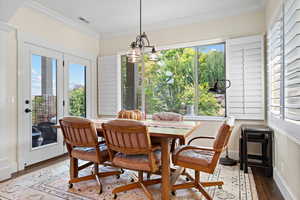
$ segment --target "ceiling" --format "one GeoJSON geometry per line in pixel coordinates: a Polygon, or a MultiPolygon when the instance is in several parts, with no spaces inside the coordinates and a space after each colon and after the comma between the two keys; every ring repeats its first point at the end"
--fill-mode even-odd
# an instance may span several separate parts
{"type": "MultiPolygon", "coordinates": [[[[143,24],[144,30],[148,30],[156,28],[160,28],[168,26],[173,26],[181,24],[193,23],[210,18],[215,18],[236,15],[245,12],[261,9],[264,7],[264,0],[143,0],[143,24]]],[[[139,1],[137,0],[33,0],[43,6],[55,11],[60,14],[77,22],[82,23],[77,17],[83,17],[91,22],[88,27],[104,35],[110,35],[124,33],[134,32],[138,31],[139,1]]]]}

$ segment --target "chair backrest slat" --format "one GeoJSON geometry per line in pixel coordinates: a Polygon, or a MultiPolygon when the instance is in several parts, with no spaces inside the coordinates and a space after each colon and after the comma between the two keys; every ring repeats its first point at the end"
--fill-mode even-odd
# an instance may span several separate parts
{"type": "Polygon", "coordinates": [[[94,147],[98,145],[97,133],[95,125],[92,121],[87,119],[76,117],[66,117],[60,120],[59,120],[62,130],[64,137],[65,142],[71,146],[86,147],[94,147]]]}
{"type": "Polygon", "coordinates": [[[118,114],[118,118],[121,119],[127,119],[138,120],[142,120],[144,119],[144,115],[143,112],[142,112],[139,110],[121,110],[118,114]]]}
{"type": "Polygon", "coordinates": [[[119,152],[126,154],[148,154],[151,149],[151,143],[150,138],[147,127],[141,122],[132,120],[114,120],[107,123],[102,124],[103,129],[105,138],[108,148],[114,151],[119,152]]]}
{"type": "Polygon", "coordinates": [[[158,113],[154,113],[152,116],[153,121],[154,120],[163,121],[183,121],[183,116],[180,114],[172,112],[162,112],[158,113]]]}

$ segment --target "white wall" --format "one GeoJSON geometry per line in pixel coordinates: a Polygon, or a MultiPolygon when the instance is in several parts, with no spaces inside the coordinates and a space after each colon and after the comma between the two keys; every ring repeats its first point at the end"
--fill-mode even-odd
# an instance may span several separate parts
{"type": "MultiPolygon", "coordinates": [[[[274,121],[274,119],[269,119],[268,122],[271,127],[275,130],[274,143],[274,160],[275,172],[274,177],[277,184],[286,199],[300,199],[300,192],[299,188],[300,184],[300,141],[292,136],[291,135],[291,129],[295,130],[299,130],[300,126],[297,127],[296,125],[284,123],[284,125],[280,120],[274,121]]],[[[279,10],[282,0],[268,0],[266,7],[266,30],[269,28],[279,10]]]]}
{"type": "Polygon", "coordinates": [[[16,10],[20,7],[22,7],[23,3],[27,0],[0,0],[0,21],[6,22],[15,14],[16,10]]]}
{"type": "Polygon", "coordinates": [[[9,26],[5,24],[0,22],[0,86],[1,84],[0,93],[0,136],[1,140],[0,141],[0,180],[7,179],[11,172],[11,164],[9,161],[10,156],[9,151],[10,135],[10,131],[7,125],[10,121],[7,115],[10,113],[10,109],[8,105],[10,105],[11,99],[8,98],[9,89],[8,87],[9,77],[7,76],[8,72],[9,61],[8,56],[9,56],[8,51],[8,39],[10,31],[11,32],[15,30],[9,26]]]}
{"type": "MultiPolygon", "coordinates": [[[[28,35],[32,38],[37,38],[50,44],[57,47],[62,48],[62,50],[70,50],[70,52],[76,52],[80,54],[81,51],[85,55],[97,56],[99,53],[99,39],[83,33],[74,29],[63,23],[53,19],[48,16],[30,8],[23,7],[18,10],[8,23],[17,28],[18,35],[28,35]]],[[[6,75],[9,80],[7,86],[7,98],[11,101],[7,105],[10,112],[6,114],[9,122],[6,127],[10,130],[5,137],[9,138],[8,145],[9,159],[14,172],[17,168],[17,102],[17,59],[17,37],[16,32],[12,32],[9,34],[8,47],[8,65],[6,75]]],[[[96,75],[93,79],[93,89],[92,93],[96,94],[96,75]]],[[[93,95],[95,99],[91,100],[96,103],[96,95],[93,95]]],[[[96,110],[96,107],[91,109],[96,110]]],[[[96,70],[94,69],[94,76],[96,70]]]]}
{"type": "MultiPolygon", "coordinates": [[[[178,43],[182,43],[205,40],[234,38],[235,37],[259,34],[263,33],[265,29],[264,18],[264,11],[257,11],[237,16],[226,17],[221,19],[214,19],[199,23],[186,25],[177,26],[172,28],[162,29],[158,31],[147,31],[148,36],[152,43],[158,46],[173,45],[178,43]]],[[[118,52],[122,51],[127,50],[128,46],[135,38],[136,34],[130,35],[101,40],[100,48],[100,54],[103,56],[112,55],[118,52]]]]}

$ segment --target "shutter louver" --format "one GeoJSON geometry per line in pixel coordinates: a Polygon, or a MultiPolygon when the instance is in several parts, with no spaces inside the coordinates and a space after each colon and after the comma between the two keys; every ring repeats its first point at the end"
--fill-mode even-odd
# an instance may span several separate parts
{"type": "Polygon", "coordinates": [[[285,119],[296,121],[300,121],[300,0],[287,0],[285,5],[284,12],[285,16],[284,19],[284,38],[285,36],[284,45],[284,51],[285,49],[284,56],[285,56],[284,63],[284,95],[285,93],[284,105],[285,119]]]}
{"type": "Polygon", "coordinates": [[[120,74],[118,71],[117,58],[117,56],[104,56],[100,58],[99,63],[99,114],[102,115],[116,115],[116,114],[120,109],[119,97],[120,93],[118,87],[119,78],[120,74]]]}
{"type": "Polygon", "coordinates": [[[264,120],[264,102],[263,79],[263,36],[252,36],[248,37],[226,40],[226,70],[228,79],[231,81],[232,85],[227,91],[227,113],[229,116],[233,116],[239,119],[247,119],[264,120]]]}
{"type": "Polygon", "coordinates": [[[270,74],[269,83],[270,98],[268,103],[269,105],[270,112],[272,116],[278,118],[282,118],[281,100],[282,92],[281,86],[282,84],[283,76],[282,78],[283,56],[283,31],[282,17],[280,17],[273,25],[268,33],[267,39],[268,41],[268,73],[270,74]]]}

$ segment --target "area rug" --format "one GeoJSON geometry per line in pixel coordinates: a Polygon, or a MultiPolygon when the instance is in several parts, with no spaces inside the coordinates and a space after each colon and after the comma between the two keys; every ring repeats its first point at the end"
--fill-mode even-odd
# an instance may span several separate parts
{"type": "MultiPolygon", "coordinates": [[[[53,165],[15,178],[2,183],[0,183],[0,200],[57,200],[61,199],[74,200],[108,200],[113,199],[111,192],[113,188],[126,184],[130,182],[130,174],[135,172],[127,171],[118,179],[114,176],[103,178],[101,180],[103,187],[103,192],[101,195],[97,194],[98,188],[96,181],[91,180],[86,182],[76,183],[72,189],[68,189],[69,166],[68,161],[63,161],[53,165]]],[[[206,188],[214,200],[223,200],[227,199],[238,200],[258,200],[254,179],[250,167],[248,175],[239,170],[239,166],[229,167],[219,165],[216,169],[213,175],[202,173],[201,178],[202,181],[214,181],[221,180],[225,182],[225,184],[222,189],[215,187],[206,188]]],[[[176,196],[171,196],[172,199],[177,200],[205,199],[196,189],[187,189],[185,190],[179,190],[176,192],[176,196]]],[[[147,199],[142,190],[136,189],[123,193],[119,193],[117,199],[122,200],[142,200],[147,199]]],[[[160,184],[149,187],[155,199],[160,199],[160,184]]],[[[82,175],[91,173],[91,169],[86,169],[81,172],[82,175]]],[[[178,183],[185,181],[185,177],[180,177],[178,183]]],[[[113,170],[107,168],[104,170],[113,170]]]]}

